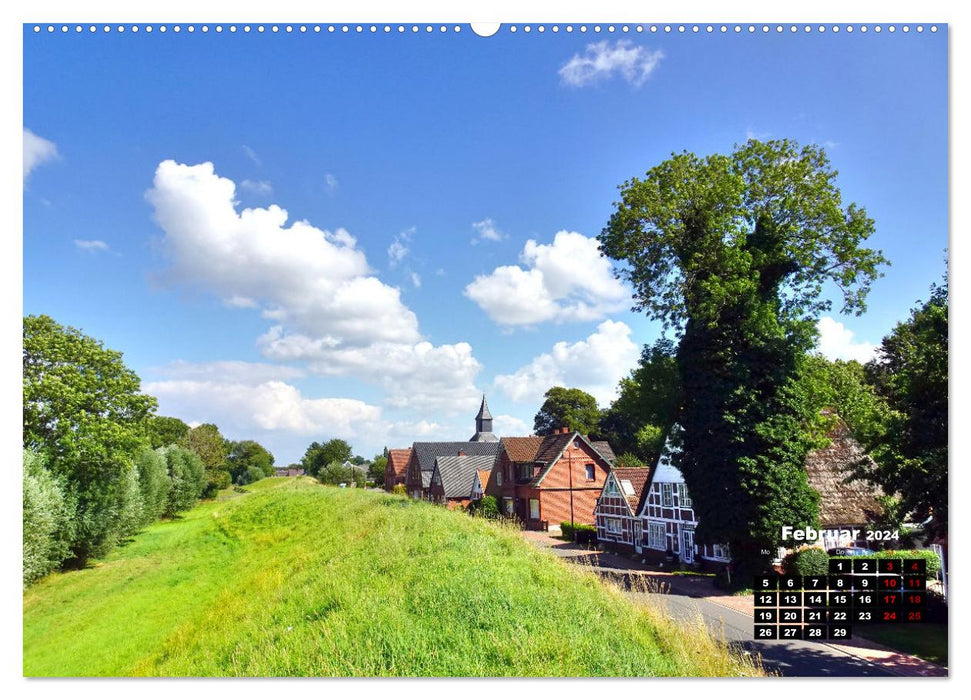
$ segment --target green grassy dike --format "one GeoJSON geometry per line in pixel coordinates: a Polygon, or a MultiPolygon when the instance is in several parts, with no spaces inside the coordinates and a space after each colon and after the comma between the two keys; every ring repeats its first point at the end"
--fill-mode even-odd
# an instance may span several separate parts
{"type": "Polygon", "coordinates": [[[619,592],[531,547],[509,528],[399,496],[318,486],[312,479],[269,478],[250,487],[250,493],[202,504],[180,520],[155,524],[90,569],[51,575],[23,593],[25,676],[681,676],[761,675],[751,664],[732,655],[700,630],[670,621],[650,609],[633,605],[619,592]]]}

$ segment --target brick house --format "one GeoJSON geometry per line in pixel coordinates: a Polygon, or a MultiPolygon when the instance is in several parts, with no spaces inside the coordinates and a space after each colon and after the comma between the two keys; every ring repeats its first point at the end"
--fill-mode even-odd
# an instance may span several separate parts
{"type": "Polygon", "coordinates": [[[396,484],[404,484],[409,460],[412,452],[412,447],[400,449],[390,449],[385,474],[385,490],[391,492],[396,484]]]}
{"type": "Polygon", "coordinates": [[[456,455],[436,457],[429,490],[430,500],[443,504],[452,509],[460,506],[467,507],[473,498],[473,491],[481,479],[480,474],[490,473],[496,460],[494,455],[456,455]]]}
{"type": "Polygon", "coordinates": [[[502,448],[486,488],[486,492],[499,498],[501,511],[508,516],[515,517],[528,529],[558,528],[562,521],[594,525],[594,509],[611,467],[613,452],[606,443],[596,443],[577,432],[562,428],[552,435],[544,437],[502,438],[502,448]]]}
{"type": "Polygon", "coordinates": [[[640,512],[644,499],[649,491],[651,471],[647,468],[613,468],[608,476],[596,505],[595,514],[598,540],[602,543],[608,543],[623,551],[633,552],[636,542],[642,539],[640,512]]]}

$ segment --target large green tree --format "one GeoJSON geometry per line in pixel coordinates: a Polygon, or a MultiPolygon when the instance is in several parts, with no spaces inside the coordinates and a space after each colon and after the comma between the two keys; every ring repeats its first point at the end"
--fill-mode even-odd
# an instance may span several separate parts
{"type": "Polygon", "coordinates": [[[814,421],[812,402],[796,381],[814,341],[818,315],[832,306],[823,289],[828,282],[841,292],[843,312],[862,312],[869,288],[885,258],[862,244],[874,232],[874,222],[855,203],[844,207],[830,163],[821,148],[785,141],[750,141],[726,155],[678,154],[621,187],[621,199],[599,239],[604,253],[623,264],[619,272],[633,286],[635,306],[682,335],[676,356],[683,397],[679,420],[684,432],[680,463],[700,520],[696,538],[701,542],[728,541],[737,559],[747,565],[759,564],[760,553],[779,542],[781,526],[809,524],[817,519],[818,497],[807,484],[804,457],[814,445],[806,426],[814,421]]]}
{"type": "Polygon", "coordinates": [[[680,394],[680,381],[676,358],[676,346],[671,340],[661,339],[643,349],[638,366],[626,377],[620,380],[619,396],[603,414],[600,425],[601,436],[608,440],[616,453],[631,453],[646,464],[653,464],[660,455],[667,433],[677,419],[680,394]]]}
{"type": "Polygon", "coordinates": [[[190,427],[180,419],[175,417],[161,416],[153,416],[148,420],[147,429],[151,445],[153,449],[178,443],[189,432],[190,427]]]}
{"type": "Polygon", "coordinates": [[[254,440],[230,441],[227,461],[230,475],[234,483],[244,484],[274,475],[274,457],[268,450],[254,440]]]}
{"type": "Polygon", "coordinates": [[[231,484],[228,461],[229,443],[221,434],[216,425],[207,423],[191,429],[178,441],[178,445],[195,453],[200,459],[205,467],[206,479],[206,487],[202,495],[203,498],[211,498],[221,489],[225,488],[231,484]]]}
{"type": "Polygon", "coordinates": [[[388,461],[388,457],[383,454],[374,457],[369,466],[367,474],[369,480],[379,484],[384,484],[388,461]]]}
{"type": "Polygon", "coordinates": [[[301,461],[302,466],[308,475],[317,477],[325,466],[333,462],[342,463],[351,459],[353,452],[349,443],[342,439],[336,438],[323,443],[314,442],[308,447],[301,461]]]}
{"type": "Polygon", "coordinates": [[[76,510],[71,546],[73,563],[83,564],[88,558],[106,553],[122,534],[119,517],[129,488],[134,455],[148,443],[145,423],[156,407],[155,398],[141,393],[139,377],[123,363],[121,353],[104,347],[102,343],[74,328],[62,326],[46,315],[25,317],[23,323],[23,443],[25,448],[35,450],[44,456],[47,467],[59,478],[76,510]]]}
{"type": "Polygon", "coordinates": [[[598,434],[601,412],[594,397],[579,388],[552,387],[545,394],[545,400],[534,419],[534,431],[536,435],[544,436],[553,434],[557,429],[565,427],[585,435],[598,434]]]}
{"type": "Polygon", "coordinates": [[[870,449],[878,466],[868,475],[883,486],[886,492],[899,494],[902,511],[912,513],[920,521],[930,518],[929,530],[935,534],[946,534],[948,519],[948,289],[946,279],[942,285],[932,287],[930,298],[912,311],[908,320],[899,324],[882,342],[875,359],[866,365],[867,377],[890,407],[891,412],[885,436],[870,449]]]}

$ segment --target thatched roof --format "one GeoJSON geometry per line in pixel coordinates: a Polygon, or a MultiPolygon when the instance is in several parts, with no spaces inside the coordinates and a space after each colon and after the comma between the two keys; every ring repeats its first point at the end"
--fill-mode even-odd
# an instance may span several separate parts
{"type": "Polygon", "coordinates": [[[825,527],[864,525],[872,522],[884,512],[877,499],[882,493],[879,488],[861,480],[849,480],[855,466],[862,460],[872,462],[857,441],[853,438],[847,425],[841,418],[836,417],[836,423],[828,434],[831,442],[828,447],[809,453],[805,464],[810,486],[820,494],[820,526],[825,527]]]}

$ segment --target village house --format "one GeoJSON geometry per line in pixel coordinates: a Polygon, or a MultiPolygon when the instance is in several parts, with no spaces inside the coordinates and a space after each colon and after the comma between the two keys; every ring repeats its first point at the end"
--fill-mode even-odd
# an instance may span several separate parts
{"type": "MultiPolygon", "coordinates": [[[[488,456],[495,460],[500,451],[501,445],[498,438],[492,431],[493,420],[484,395],[476,420],[476,432],[469,441],[439,442],[414,442],[406,468],[405,483],[408,494],[414,499],[431,499],[432,476],[434,472],[436,461],[439,457],[452,456],[488,456]]],[[[471,487],[471,473],[465,486],[471,487]]]]}
{"type": "Polygon", "coordinates": [[[857,545],[866,547],[873,543],[840,539],[841,531],[863,530],[882,516],[883,508],[878,499],[883,494],[880,489],[866,482],[849,478],[856,465],[861,462],[873,463],[862,447],[852,436],[848,425],[840,417],[835,417],[835,423],[827,435],[831,442],[828,446],[810,453],[806,459],[806,468],[809,485],[820,494],[819,518],[821,527],[825,532],[821,544],[824,549],[857,545]]]}
{"type": "MultiPolygon", "coordinates": [[[[841,538],[841,532],[863,529],[883,513],[878,498],[880,491],[866,482],[850,480],[852,467],[860,460],[868,459],[860,445],[854,440],[846,423],[839,417],[828,433],[830,444],[807,455],[805,463],[809,485],[820,494],[820,526],[828,532],[820,545],[825,549],[852,545],[858,543],[841,538]]],[[[673,448],[669,440],[650,477],[650,483],[639,513],[641,535],[633,541],[635,551],[657,559],[670,552],[685,563],[703,562],[726,563],[732,558],[726,544],[696,545],[693,539],[698,523],[691,497],[682,474],[671,459],[673,448]]]]}
{"type": "Polygon", "coordinates": [[[608,476],[595,508],[595,519],[598,541],[608,544],[621,551],[633,552],[636,543],[642,539],[640,512],[644,499],[649,491],[651,470],[647,468],[613,468],[608,476]]]}
{"type": "Polygon", "coordinates": [[[561,522],[593,524],[596,501],[609,474],[614,455],[606,442],[595,442],[575,431],[563,427],[552,435],[544,437],[502,438],[502,448],[485,491],[500,500],[500,508],[505,515],[516,518],[528,529],[559,529],[561,522]]]}
{"type": "MultiPolygon", "coordinates": [[[[472,500],[476,500],[473,493],[476,484],[481,484],[482,474],[487,480],[496,459],[494,455],[479,455],[473,456],[461,454],[453,456],[441,456],[436,458],[429,491],[431,501],[443,504],[450,508],[467,507],[472,500]]],[[[481,498],[481,485],[478,498],[481,498]]]]}
{"type": "Polygon", "coordinates": [[[412,447],[400,449],[390,449],[389,451],[385,474],[385,490],[389,492],[393,490],[394,486],[405,483],[407,468],[412,452],[412,447]]]}
{"type": "Polygon", "coordinates": [[[274,471],[275,476],[280,477],[304,476],[305,472],[303,468],[283,467],[281,468],[275,468],[274,471]]]}

